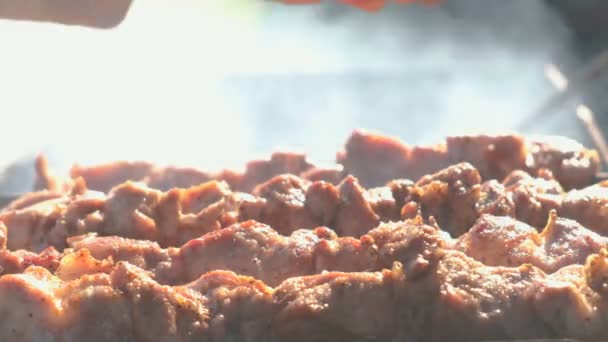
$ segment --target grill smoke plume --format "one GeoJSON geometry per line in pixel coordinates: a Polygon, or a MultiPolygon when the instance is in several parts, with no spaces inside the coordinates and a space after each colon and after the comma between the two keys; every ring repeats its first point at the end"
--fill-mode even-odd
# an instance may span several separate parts
{"type": "MultiPolygon", "coordinates": [[[[255,155],[266,155],[278,146],[307,151],[317,160],[331,162],[352,128],[369,128],[401,137],[411,143],[435,143],[448,134],[500,131],[511,128],[553,90],[542,74],[547,62],[571,63],[568,30],[556,14],[541,1],[449,0],[439,8],[418,6],[391,6],[374,15],[339,5],[288,6],[267,2],[179,0],[137,0],[124,24],[113,31],[100,31],[43,24],[0,22],[0,37],[3,43],[0,89],[0,112],[9,126],[0,137],[2,164],[44,150],[55,167],[65,171],[74,161],[86,164],[121,159],[141,159],[207,168],[238,167],[255,155]]],[[[530,132],[566,134],[578,138],[576,129],[562,130],[555,127],[577,127],[573,114],[568,113],[554,124],[546,122],[530,128],[530,132]]],[[[20,184],[10,190],[27,189],[30,174],[15,168],[5,174],[4,184],[20,184]]]]}
{"type": "MultiPolygon", "coordinates": [[[[302,7],[298,12],[286,7],[278,9],[268,16],[265,27],[270,38],[266,44],[274,65],[281,65],[282,53],[324,56],[321,63],[309,57],[301,58],[300,64],[276,74],[235,78],[226,83],[234,89],[230,96],[241,103],[241,109],[265,118],[257,130],[262,131],[267,122],[278,122],[288,133],[272,128],[261,143],[265,149],[288,138],[292,143],[312,149],[318,156],[338,148],[350,130],[357,127],[375,129],[399,136],[412,143],[433,143],[450,134],[505,131],[512,128],[541,103],[553,90],[542,74],[547,62],[573,63],[569,52],[570,38],[569,31],[554,11],[541,1],[470,1],[447,1],[441,8],[414,6],[391,6],[381,13],[370,14],[337,6],[302,7]]],[[[554,122],[544,122],[528,129],[534,133],[556,133],[555,124],[576,127],[564,133],[578,137],[577,123],[570,112],[554,122]]]]}

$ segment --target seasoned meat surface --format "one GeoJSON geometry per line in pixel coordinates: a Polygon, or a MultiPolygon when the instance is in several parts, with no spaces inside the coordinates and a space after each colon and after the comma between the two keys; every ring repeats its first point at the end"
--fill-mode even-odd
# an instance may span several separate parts
{"type": "Polygon", "coordinates": [[[453,235],[458,236],[467,231],[478,217],[476,205],[480,198],[480,187],[481,179],[479,173],[471,164],[461,163],[449,167],[437,173],[423,177],[416,183],[407,201],[417,203],[423,217],[433,217],[441,227],[453,235]]]}
{"type": "Polygon", "coordinates": [[[563,267],[575,264],[582,265],[589,255],[600,252],[604,248],[608,248],[608,237],[604,237],[583,227],[575,221],[556,217],[556,213],[552,212],[544,229],[540,233],[533,227],[509,217],[500,217],[483,214],[467,233],[458,238],[454,248],[487,265],[494,266],[517,266],[527,264],[531,264],[549,273],[557,271],[563,267]]]}
{"type": "Polygon", "coordinates": [[[550,211],[560,209],[564,192],[560,184],[548,174],[546,179],[540,177],[534,178],[522,171],[514,171],[504,180],[505,191],[508,195],[513,206],[512,216],[518,219],[528,223],[535,227],[542,227],[545,223],[550,211]]]}
{"type": "Polygon", "coordinates": [[[608,182],[604,182],[579,190],[572,191],[566,194],[563,200],[563,206],[559,213],[565,216],[576,220],[602,234],[608,235],[608,182]]]}
{"type": "Polygon", "coordinates": [[[296,176],[289,175],[275,177],[264,183],[259,185],[254,189],[253,194],[265,199],[265,205],[258,220],[269,224],[278,229],[284,229],[286,233],[299,228],[312,228],[318,224],[309,213],[306,203],[306,193],[309,186],[308,182],[296,176]]]}
{"type": "Polygon", "coordinates": [[[373,209],[371,203],[366,200],[366,192],[364,188],[360,186],[356,178],[349,176],[338,186],[340,197],[340,204],[337,209],[335,220],[335,228],[341,235],[348,236],[360,236],[379,224],[380,218],[373,209]]]}
{"type": "Polygon", "coordinates": [[[526,159],[526,169],[532,174],[537,175],[544,170],[550,170],[563,187],[567,189],[580,188],[590,185],[593,181],[599,169],[599,159],[596,151],[585,149],[584,146],[570,139],[563,137],[538,137],[540,138],[527,140],[527,149],[529,153],[526,159]]]}

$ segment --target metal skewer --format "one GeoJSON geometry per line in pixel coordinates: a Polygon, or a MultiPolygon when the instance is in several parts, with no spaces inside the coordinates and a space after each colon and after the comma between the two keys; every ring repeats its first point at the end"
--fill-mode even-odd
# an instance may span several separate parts
{"type": "Polygon", "coordinates": [[[557,74],[561,74],[555,65],[547,65],[545,73],[549,79],[553,83],[557,90],[542,103],[540,107],[527,116],[522,122],[517,125],[518,129],[529,127],[537,122],[545,116],[550,114],[552,110],[559,107],[576,94],[591,81],[600,77],[608,68],[608,51],[604,51],[597,56],[580,71],[568,79],[564,77],[562,81],[557,74]]]}
{"type": "MultiPolygon", "coordinates": [[[[589,107],[583,104],[579,104],[576,109],[577,118],[582,122],[600,153],[604,166],[608,168],[608,144],[603,133],[595,119],[595,115],[589,107]]],[[[569,82],[565,75],[560,71],[558,67],[553,64],[549,64],[545,69],[545,74],[551,83],[560,91],[567,89],[569,82]]],[[[599,172],[596,176],[596,180],[599,181],[608,179],[608,173],[604,172],[599,172]]]]}
{"type": "Polygon", "coordinates": [[[578,118],[582,121],[595,144],[598,149],[603,160],[605,166],[608,166],[608,145],[604,136],[604,135],[597,124],[594,113],[586,106],[581,104],[577,107],[576,111],[578,118]]]}

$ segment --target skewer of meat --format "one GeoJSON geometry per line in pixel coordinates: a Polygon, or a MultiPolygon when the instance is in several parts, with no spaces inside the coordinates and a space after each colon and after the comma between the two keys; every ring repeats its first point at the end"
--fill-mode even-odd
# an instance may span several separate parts
{"type": "Polygon", "coordinates": [[[542,171],[543,178],[534,178],[522,171],[515,171],[501,183],[495,180],[482,183],[480,173],[470,164],[464,163],[451,166],[433,175],[425,176],[415,183],[407,180],[394,180],[386,186],[367,190],[360,186],[354,177],[349,176],[337,186],[321,181],[310,182],[292,175],[278,176],[256,187],[252,194],[232,192],[225,183],[213,181],[188,189],[173,189],[165,193],[140,184],[128,182],[113,189],[108,195],[86,191],[82,185],[69,194],[43,192],[31,194],[14,203],[0,215],[0,219],[8,228],[10,250],[27,249],[38,252],[52,245],[60,250],[66,247],[66,238],[88,233],[156,241],[163,247],[180,245],[203,234],[240,222],[254,220],[268,224],[282,234],[287,235],[298,229],[326,226],[336,231],[339,236],[362,236],[382,222],[396,221],[421,215],[426,221],[432,217],[441,228],[456,237],[465,233],[483,213],[511,216],[528,223],[540,230],[544,225],[551,210],[556,210],[560,215],[580,221],[584,225],[602,234],[608,233],[604,218],[608,215],[601,209],[608,200],[608,191],[603,183],[584,189],[565,192],[549,171],[542,171]]]}
{"type": "MultiPolygon", "coordinates": [[[[274,153],[269,160],[255,160],[247,164],[244,172],[227,171],[211,173],[191,168],[157,167],[150,163],[136,162],[120,162],[86,167],[75,165],[71,171],[71,179],[83,178],[90,189],[105,192],[128,180],[142,182],[153,188],[165,191],[175,187],[184,188],[195,186],[212,179],[226,181],[234,191],[251,192],[256,186],[282,174],[292,174],[311,181],[324,180],[336,185],[349,175],[354,176],[365,187],[379,187],[394,179],[418,179],[426,175],[435,173],[451,165],[467,162],[479,170],[482,180],[494,179],[501,180],[514,170],[523,170],[536,177],[545,170],[549,170],[564,189],[581,188],[592,184],[599,169],[600,160],[597,152],[568,139],[544,138],[528,139],[515,135],[448,137],[445,142],[434,146],[410,146],[398,139],[362,131],[354,131],[346,142],[344,151],[338,153],[336,158],[339,165],[333,168],[319,168],[307,160],[305,155],[296,153],[274,153]]],[[[40,188],[48,188],[48,184],[59,184],[72,181],[41,176],[40,188]]],[[[40,166],[37,173],[44,175],[49,172],[40,166]]]]}
{"type": "Polygon", "coordinates": [[[60,254],[51,249],[38,254],[22,251],[14,252],[5,250],[0,253],[0,265],[6,274],[22,272],[31,265],[43,266],[61,277],[74,273],[66,270],[64,264],[91,258],[104,261],[92,270],[104,269],[116,262],[124,261],[148,271],[161,284],[183,284],[195,280],[202,274],[216,270],[225,270],[252,277],[274,286],[292,277],[311,275],[329,271],[352,272],[377,271],[390,267],[395,261],[403,264],[406,277],[415,278],[435,262],[433,258],[438,249],[457,250],[489,266],[518,266],[530,264],[550,274],[570,265],[583,264],[588,256],[608,247],[608,239],[586,229],[574,221],[559,218],[553,211],[545,228],[539,233],[535,228],[511,218],[483,215],[467,233],[457,239],[453,239],[436,227],[423,224],[421,218],[381,225],[360,238],[337,237],[333,231],[323,227],[312,230],[299,230],[288,236],[282,236],[268,226],[254,222],[239,223],[190,241],[180,248],[161,249],[158,243],[114,237],[80,236],[69,239],[70,247],[60,254]]]}
{"type": "Polygon", "coordinates": [[[604,250],[588,257],[585,265],[572,265],[550,275],[528,264],[517,267],[486,266],[459,252],[440,249],[434,252],[433,262],[415,277],[408,277],[400,263],[395,263],[390,270],[354,273],[332,272],[289,279],[273,288],[258,280],[224,271],[209,272],[189,284],[178,286],[162,286],[138,267],[122,261],[103,270],[94,259],[69,262],[69,277],[60,278],[41,267],[30,267],[23,274],[0,276],[0,339],[5,340],[85,340],[108,341],[123,340],[156,341],[192,340],[201,341],[411,341],[478,340],[548,338],[577,338],[587,340],[608,339],[607,323],[608,253],[604,250]],[[81,269],[98,271],[79,274],[81,269]]]}

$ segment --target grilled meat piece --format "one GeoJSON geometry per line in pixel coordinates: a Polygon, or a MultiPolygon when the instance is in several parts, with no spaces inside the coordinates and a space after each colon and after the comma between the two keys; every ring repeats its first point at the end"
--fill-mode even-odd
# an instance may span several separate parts
{"type": "Polygon", "coordinates": [[[306,193],[310,183],[300,178],[292,175],[276,176],[269,181],[259,185],[253,190],[253,194],[264,199],[265,203],[264,207],[256,219],[261,222],[264,222],[274,227],[279,227],[285,234],[299,228],[311,228],[319,225],[310,213],[306,205],[306,193]]]}
{"type": "Polygon", "coordinates": [[[31,266],[37,266],[42,267],[52,272],[57,271],[63,255],[53,248],[49,247],[40,253],[36,253],[24,250],[13,251],[5,250],[0,250],[0,275],[21,273],[31,266]]]}
{"type": "Polygon", "coordinates": [[[380,218],[374,210],[371,203],[367,201],[365,189],[360,186],[357,180],[353,177],[349,176],[339,185],[340,205],[338,206],[335,218],[335,228],[340,235],[347,236],[359,236],[365,233],[380,223],[380,218]]]}
{"type": "Polygon", "coordinates": [[[427,218],[432,216],[437,222],[439,226],[453,235],[458,236],[467,231],[479,216],[476,206],[481,197],[480,190],[481,179],[478,171],[471,164],[464,163],[451,166],[435,174],[422,177],[414,186],[406,202],[415,202],[420,209],[422,216],[427,218]]]}
{"type": "Polygon", "coordinates": [[[205,273],[216,269],[233,271],[239,274],[252,276],[274,286],[286,279],[295,276],[315,274],[324,270],[341,270],[350,271],[355,270],[378,269],[374,255],[374,247],[371,241],[348,238],[337,238],[333,232],[325,228],[295,231],[290,237],[281,236],[270,227],[252,222],[248,222],[208,234],[189,242],[181,248],[173,260],[179,263],[176,270],[182,270],[182,282],[190,281],[205,273]]]}
{"type": "MultiPolygon", "coordinates": [[[[162,191],[167,191],[174,188],[186,188],[202,184],[214,179],[213,175],[194,168],[176,167],[157,168],[159,167],[153,169],[150,173],[141,178],[141,182],[154,189],[158,189],[162,191]]],[[[115,186],[120,183],[114,183],[115,186]]],[[[106,190],[106,191],[112,188],[112,186],[106,190]]]]}
{"type": "MultiPolygon", "coordinates": [[[[86,167],[76,165],[71,169],[70,174],[72,178],[83,177],[90,189],[106,192],[110,191],[113,187],[130,180],[144,183],[158,190],[167,191],[173,188],[185,188],[195,186],[214,179],[227,182],[231,188],[240,191],[251,192],[255,186],[270,179],[274,176],[287,173],[298,175],[313,170],[313,165],[308,162],[303,154],[284,152],[278,152],[271,155],[270,160],[255,160],[248,163],[244,174],[227,170],[214,174],[191,168],[165,167],[156,167],[151,164],[143,162],[118,162],[86,167]]],[[[42,167],[37,173],[44,174],[49,172],[42,167]]]]}
{"type": "MultiPolygon", "coordinates": [[[[133,265],[152,272],[160,277],[164,279],[173,276],[168,270],[173,267],[173,259],[179,253],[179,249],[173,248],[163,249],[154,241],[129,239],[116,236],[112,236],[102,237],[95,234],[88,234],[67,239],[71,249],[66,249],[64,253],[68,254],[84,250],[88,251],[93,258],[100,260],[110,260],[114,262],[125,261],[133,265]]],[[[177,280],[170,283],[178,283],[181,281],[177,280]]]]}
{"type": "Polygon", "coordinates": [[[574,219],[603,235],[608,235],[608,182],[604,182],[579,190],[575,190],[567,193],[563,199],[563,203],[562,207],[559,211],[561,215],[574,219]]]}
{"type": "Polygon", "coordinates": [[[492,180],[480,184],[477,171],[468,162],[451,166],[433,175],[428,175],[409,188],[401,212],[404,219],[420,214],[426,219],[432,216],[438,223],[440,227],[455,236],[459,236],[468,230],[475,221],[483,214],[490,214],[498,216],[509,216],[529,224],[540,231],[544,226],[551,211],[555,210],[560,216],[578,221],[586,227],[603,235],[608,235],[608,225],[604,224],[608,216],[608,212],[603,209],[608,200],[608,183],[602,183],[579,190],[565,191],[547,170],[541,171],[541,177],[531,177],[528,173],[518,170],[508,175],[502,183],[492,180]]]}
{"type": "Polygon", "coordinates": [[[225,179],[234,190],[246,192],[251,192],[257,185],[270,179],[277,175],[288,174],[299,175],[314,168],[312,164],[308,162],[304,154],[278,152],[272,154],[270,160],[262,160],[252,161],[247,164],[245,173],[241,176],[233,180],[225,179]]]}
{"type": "Polygon", "coordinates": [[[412,276],[429,262],[426,258],[439,248],[450,243],[438,228],[427,226],[418,221],[395,223],[382,225],[359,239],[348,237],[337,237],[333,231],[322,227],[311,230],[298,230],[287,236],[280,235],[269,226],[250,221],[219,230],[190,241],[180,248],[161,249],[159,245],[153,242],[133,240],[116,237],[97,237],[92,235],[70,238],[70,245],[75,251],[88,250],[94,258],[102,260],[125,261],[152,272],[157,280],[164,284],[181,284],[194,280],[202,274],[218,269],[232,271],[242,275],[252,276],[274,286],[290,277],[315,274],[325,271],[341,271],[345,272],[378,270],[391,266],[394,261],[402,262],[412,276]]]}
{"type": "Polygon", "coordinates": [[[248,219],[253,219],[270,225],[284,234],[303,228],[314,228],[322,225],[331,227],[341,236],[350,236],[359,237],[378,225],[380,222],[395,221],[400,219],[399,211],[390,188],[384,187],[367,190],[360,186],[356,178],[348,176],[336,187],[329,183],[322,181],[309,182],[293,175],[279,175],[255,188],[253,194],[264,199],[264,205],[257,216],[241,217],[241,220],[248,219]]]}
{"type": "Polygon", "coordinates": [[[603,182],[578,190],[564,191],[558,182],[548,176],[533,178],[519,170],[506,179],[504,189],[496,189],[495,201],[486,201],[484,212],[499,215],[503,213],[525,222],[539,229],[543,227],[545,219],[553,209],[561,216],[572,219],[577,221],[586,227],[602,235],[608,236],[608,226],[605,222],[608,218],[606,207],[608,203],[608,182],[603,182]],[[503,210],[497,209],[499,201],[503,210]]]}
{"type": "Polygon", "coordinates": [[[591,184],[599,168],[599,157],[596,151],[586,149],[581,145],[573,141],[565,139],[558,141],[545,138],[536,140],[528,140],[516,135],[490,136],[467,136],[447,138],[446,143],[430,147],[409,147],[398,139],[374,134],[362,131],[355,131],[347,141],[345,151],[338,154],[338,162],[343,165],[346,172],[357,177],[363,185],[368,187],[379,186],[393,179],[406,178],[416,179],[428,174],[434,173],[450,165],[467,161],[478,169],[483,180],[502,179],[515,170],[524,170],[535,176],[547,169],[551,171],[562,186],[567,189],[584,187],[591,184]]]}
{"type": "Polygon", "coordinates": [[[546,136],[527,141],[527,146],[526,169],[530,174],[538,176],[542,174],[543,170],[549,170],[559,182],[566,190],[572,189],[576,189],[588,186],[592,183],[600,167],[598,153],[594,150],[588,150],[580,143],[564,137],[551,137],[546,136]]]}
{"type": "Polygon", "coordinates": [[[561,206],[564,191],[559,183],[549,174],[544,174],[545,178],[540,177],[534,178],[522,171],[513,171],[503,182],[505,188],[505,192],[512,202],[513,208],[512,216],[533,226],[538,228],[543,227],[551,210],[559,210],[561,206]]]}
{"type": "Polygon", "coordinates": [[[93,167],[84,167],[79,165],[75,165],[71,168],[70,173],[71,178],[83,178],[90,189],[97,191],[107,192],[115,186],[128,181],[137,181],[144,178],[154,170],[154,165],[146,162],[134,162],[120,161],[93,167]]]}
{"type": "Polygon", "coordinates": [[[484,214],[467,233],[457,239],[453,248],[461,251],[473,258],[489,266],[507,266],[511,267],[527,264],[533,265],[548,273],[556,272],[563,267],[576,264],[582,265],[589,255],[600,252],[604,248],[608,248],[608,237],[604,237],[583,227],[575,221],[558,217],[553,210],[544,229],[540,233],[533,227],[509,217],[500,217],[484,214]]]}

